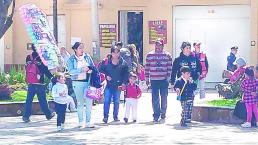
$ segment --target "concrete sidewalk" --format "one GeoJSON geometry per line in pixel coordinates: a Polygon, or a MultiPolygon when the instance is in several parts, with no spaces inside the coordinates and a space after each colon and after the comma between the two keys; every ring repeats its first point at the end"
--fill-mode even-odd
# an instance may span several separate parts
{"type": "MultiPolygon", "coordinates": [[[[165,124],[153,124],[152,120],[151,93],[144,93],[142,98],[139,99],[138,108],[138,118],[137,123],[132,123],[126,124],[122,122],[124,115],[124,109],[123,104],[120,105],[120,113],[119,111],[120,122],[112,122],[112,104],[111,106],[109,122],[107,125],[102,123],[103,111],[103,105],[98,105],[93,107],[92,117],[92,121],[95,122],[96,127],[92,129],[80,129],[76,126],[78,125],[77,113],[67,113],[65,126],[65,130],[61,132],[56,132],[56,117],[49,121],[47,121],[43,115],[35,115],[31,117],[31,123],[24,123],[21,121],[21,117],[6,117],[0,118],[0,144],[46,144],[50,145],[77,144],[246,144],[258,144],[258,128],[251,128],[245,129],[240,127],[240,125],[233,125],[215,124],[194,122],[187,127],[182,127],[179,125],[181,109],[179,102],[176,99],[176,95],[172,93],[169,94],[168,101],[167,118],[165,124]]],[[[209,93],[206,99],[216,98],[218,94],[209,93]]],[[[195,102],[199,102],[197,98],[195,102]]]]}

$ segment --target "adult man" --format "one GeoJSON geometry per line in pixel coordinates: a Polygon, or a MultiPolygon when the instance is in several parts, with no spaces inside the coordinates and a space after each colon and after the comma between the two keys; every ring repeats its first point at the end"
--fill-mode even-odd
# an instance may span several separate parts
{"type": "Polygon", "coordinates": [[[149,83],[151,83],[152,93],[152,106],[154,113],[153,115],[154,119],[154,123],[158,123],[160,116],[161,118],[160,122],[164,122],[166,117],[167,101],[168,91],[168,87],[172,69],[172,59],[171,55],[167,52],[163,50],[164,46],[164,40],[160,38],[158,38],[155,43],[155,50],[152,51],[148,53],[146,58],[145,75],[146,84],[149,85],[149,83]],[[160,103],[160,95],[161,97],[161,106],[160,103]]]}
{"type": "Polygon", "coordinates": [[[53,76],[49,71],[47,67],[43,64],[36,50],[34,45],[32,45],[32,50],[33,50],[32,54],[28,55],[26,58],[26,80],[28,84],[27,99],[26,97],[25,111],[23,115],[22,120],[27,123],[27,122],[31,122],[29,118],[31,114],[32,108],[32,102],[35,95],[36,93],[38,98],[38,99],[41,109],[46,116],[46,117],[49,121],[55,114],[50,111],[47,103],[46,96],[46,87],[44,83],[44,75],[46,75],[50,80],[53,76]],[[29,66],[30,65],[31,65],[30,69],[27,69],[29,66]],[[34,67],[33,65],[32,67],[32,63],[35,63],[34,67]]]}
{"type": "Polygon", "coordinates": [[[191,54],[195,57],[200,61],[201,67],[202,68],[202,72],[199,78],[199,84],[200,92],[199,90],[200,95],[200,99],[205,98],[205,79],[207,75],[208,71],[208,66],[209,68],[207,57],[205,53],[201,52],[200,53],[200,49],[201,43],[199,42],[195,42],[194,44],[193,42],[194,49],[193,53],[191,54]]]}
{"type": "MultiPolygon", "coordinates": [[[[198,80],[202,70],[201,71],[201,66],[200,61],[191,55],[191,44],[188,42],[183,42],[181,46],[181,48],[182,52],[181,52],[179,57],[175,58],[173,65],[171,77],[171,83],[173,86],[177,77],[178,79],[181,75],[180,69],[184,66],[188,66],[190,68],[191,72],[191,79],[196,83],[197,79],[198,80]]],[[[192,99],[187,102],[187,105],[189,105],[190,110],[189,110],[187,119],[185,123],[187,123],[191,122],[191,115],[194,97],[193,95],[192,98],[192,99]]]]}
{"type": "Polygon", "coordinates": [[[238,50],[238,47],[236,46],[232,47],[231,46],[231,51],[229,56],[227,58],[227,70],[232,71],[230,72],[234,72],[237,68],[237,66],[232,63],[234,63],[236,59],[236,55],[238,50]]]}

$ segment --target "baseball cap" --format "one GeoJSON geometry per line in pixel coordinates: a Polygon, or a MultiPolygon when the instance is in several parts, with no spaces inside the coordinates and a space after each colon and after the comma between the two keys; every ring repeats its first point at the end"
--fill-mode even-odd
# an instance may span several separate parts
{"type": "Polygon", "coordinates": [[[237,46],[233,46],[232,48],[231,46],[231,51],[233,49],[237,50],[239,48],[237,46]]]}
{"type": "Polygon", "coordinates": [[[246,64],[246,60],[242,57],[238,57],[234,63],[232,64],[235,64],[236,66],[236,64],[240,66],[241,67],[245,66],[246,64]]]}
{"type": "Polygon", "coordinates": [[[156,43],[158,43],[164,46],[164,40],[161,38],[157,38],[155,42],[156,43]]]}

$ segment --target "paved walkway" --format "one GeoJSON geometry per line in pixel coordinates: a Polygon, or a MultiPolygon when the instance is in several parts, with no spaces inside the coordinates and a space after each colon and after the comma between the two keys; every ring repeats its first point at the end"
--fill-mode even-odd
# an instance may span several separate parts
{"type": "MultiPolygon", "coordinates": [[[[21,122],[21,117],[4,117],[0,118],[0,144],[46,144],[50,145],[77,144],[246,144],[258,144],[258,129],[256,128],[243,129],[237,125],[233,125],[215,124],[194,122],[188,127],[183,128],[179,126],[180,116],[180,104],[176,100],[176,95],[171,93],[169,95],[168,100],[167,119],[165,124],[152,124],[152,117],[151,96],[149,93],[145,93],[139,101],[138,116],[138,122],[134,124],[133,123],[125,124],[122,121],[117,123],[111,122],[107,125],[102,123],[103,105],[98,105],[93,107],[93,114],[92,119],[95,123],[96,127],[93,129],[79,129],[77,126],[77,113],[67,113],[66,128],[63,132],[56,132],[56,117],[49,121],[47,121],[43,115],[32,115],[30,124],[21,122]]],[[[120,112],[119,114],[121,121],[123,117],[125,109],[121,103],[120,108],[120,112]]],[[[218,94],[209,93],[207,98],[216,98],[218,94]]]]}

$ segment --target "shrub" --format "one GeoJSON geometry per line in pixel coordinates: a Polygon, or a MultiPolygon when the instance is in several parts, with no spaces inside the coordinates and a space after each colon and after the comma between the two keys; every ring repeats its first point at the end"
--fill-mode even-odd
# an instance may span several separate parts
{"type": "Polygon", "coordinates": [[[1,84],[3,85],[0,85],[0,100],[9,100],[12,98],[10,97],[13,91],[8,85],[5,84],[1,84]]]}

